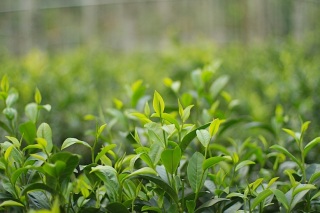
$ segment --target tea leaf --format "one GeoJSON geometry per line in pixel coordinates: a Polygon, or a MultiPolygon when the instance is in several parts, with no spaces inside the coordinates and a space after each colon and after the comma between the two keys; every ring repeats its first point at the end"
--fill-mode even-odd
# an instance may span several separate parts
{"type": "Polygon", "coordinates": [[[25,109],[25,113],[26,115],[30,120],[31,121],[34,123],[36,123],[36,122],[38,118],[38,105],[35,103],[30,103],[26,105],[25,109]]]}
{"type": "Polygon", "coordinates": [[[49,153],[51,152],[53,147],[52,136],[52,131],[50,127],[47,123],[42,123],[38,128],[37,132],[37,136],[38,138],[42,138],[46,140],[47,144],[46,144],[45,148],[48,154],[49,153]]]}
{"type": "Polygon", "coordinates": [[[36,103],[39,104],[41,103],[42,97],[40,92],[38,88],[36,88],[35,94],[34,98],[36,103]]]}
{"type": "Polygon", "coordinates": [[[320,143],[320,137],[318,137],[314,139],[307,144],[304,148],[303,152],[303,156],[306,157],[308,153],[313,147],[319,143],[320,143]]]}
{"type": "Polygon", "coordinates": [[[1,87],[2,91],[7,92],[8,92],[9,88],[9,83],[7,75],[6,74],[2,77],[1,82],[1,87]]]}
{"type": "Polygon", "coordinates": [[[31,144],[34,143],[36,136],[36,130],[37,132],[35,124],[32,122],[30,121],[22,124],[21,124],[19,128],[20,132],[23,136],[23,137],[27,143],[27,144],[31,144]]]}
{"type": "Polygon", "coordinates": [[[227,84],[229,80],[229,77],[225,75],[226,76],[222,76],[215,80],[211,86],[209,90],[209,91],[212,96],[212,98],[216,98],[217,96],[223,89],[227,84]]]}
{"type": "Polygon", "coordinates": [[[141,175],[137,176],[137,177],[148,180],[156,184],[159,188],[164,190],[175,203],[178,203],[178,196],[175,192],[173,188],[158,177],[149,175],[141,175]]]}
{"type": "Polygon", "coordinates": [[[213,136],[218,132],[220,124],[221,124],[221,121],[218,119],[214,119],[211,123],[209,127],[210,136],[212,137],[213,136]]]}
{"type": "Polygon", "coordinates": [[[235,171],[237,171],[243,167],[246,166],[251,165],[256,163],[250,160],[245,160],[241,162],[236,166],[235,171]]]}
{"type": "Polygon", "coordinates": [[[218,203],[225,201],[227,201],[230,199],[222,198],[215,198],[213,199],[212,199],[204,203],[196,209],[195,213],[199,213],[203,212],[204,209],[207,208],[211,207],[218,203]]]}
{"type": "Polygon", "coordinates": [[[122,204],[123,203],[114,202],[113,203],[109,203],[106,208],[109,211],[107,212],[114,213],[130,213],[127,208],[127,207],[122,204]]]}
{"type": "Polygon", "coordinates": [[[128,175],[124,178],[121,180],[123,181],[129,178],[131,178],[135,176],[142,175],[157,175],[157,172],[153,169],[148,167],[144,167],[142,168],[141,168],[135,171],[128,175]]]}
{"type": "Polygon", "coordinates": [[[197,137],[201,143],[204,147],[208,147],[209,143],[211,138],[209,132],[207,130],[203,129],[201,130],[197,130],[196,133],[197,137]]]}
{"type": "Polygon", "coordinates": [[[202,167],[204,161],[204,157],[201,153],[197,152],[195,152],[190,159],[187,168],[187,175],[190,185],[192,189],[195,193],[199,191],[202,187],[205,179],[206,177],[205,173],[202,167]]]}
{"type": "Polygon", "coordinates": [[[311,184],[315,182],[319,177],[320,179],[320,172],[317,172],[313,174],[312,175],[309,180],[310,185],[311,184]]]}
{"type": "Polygon", "coordinates": [[[292,137],[297,141],[298,141],[298,139],[295,132],[289,129],[283,128],[283,132],[284,131],[292,137]]]}
{"type": "Polygon", "coordinates": [[[175,149],[167,149],[162,152],[161,157],[162,162],[166,169],[170,174],[174,174],[178,167],[180,162],[181,156],[181,150],[179,146],[176,146],[175,149]]]}
{"type": "Polygon", "coordinates": [[[61,147],[61,151],[62,150],[74,144],[80,144],[85,146],[91,149],[91,147],[87,142],[81,141],[75,138],[67,138],[63,143],[61,147]]]}
{"type": "Polygon", "coordinates": [[[270,188],[274,182],[278,180],[279,178],[280,177],[275,177],[271,179],[268,184],[266,188],[270,188]]]}
{"type": "Polygon", "coordinates": [[[188,211],[188,213],[194,213],[195,211],[194,212],[196,205],[196,204],[194,200],[188,200],[187,199],[186,204],[188,211]]]}
{"type": "Polygon", "coordinates": [[[204,125],[197,128],[190,132],[186,135],[183,138],[180,144],[179,145],[181,149],[182,152],[186,151],[185,150],[191,142],[196,136],[196,131],[198,130],[207,128],[210,124],[211,123],[208,123],[204,125]]]}
{"type": "Polygon", "coordinates": [[[258,194],[258,195],[253,201],[251,205],[251,211],[254,211],[255,207],[259,205],[262,202],[273,193],[270,189],[267,189],[265,190],[258,194]]]}
{"type": "Polygon", "coordinates": [[[27,192],[37,190],[44,190],[48,192],[53,194],[54,192],[54,190],[47,185],[42,183],[33,183],[26,185],[23,189],[20,194],[22,195],[26,195],[27,192]]]}
{"type": "Polygon", "coordinates": [[[5,200],[7,201],[3,201],[0,205],[0,207],[11,206],[18,206],[23,207],[25,206],[21,203],[16,201],[10,200],[5,200]]]}
{"type": "Polygon", "coordinates": [[[286,209],[288,210],[289,208],[289,202],[286,197],[284,193],[278,189],[274,189],[276,190],[272,190],[277,199],[285,208],[286,209]]]}
{"type": "Polygon", "coordinates": [[[9,108],[18,100],[19,96],[19,94],[17,90],[13,89],[12,88],[9,92],[9,93],[6,99],[6,107],[9,108]]]}
{"type": "Polygon", "coordinates": [[[15,147],[19,148],[20,146],[20,142],[18,141],[19,140],[14,137],[6,136],[5,137],[12,142],[15,147]]]}
{"type": "Polygon", "coordinates": [[[160,94],[156,91],[154,92],[153,103],[153,107],[156,114],[161,117],[162,113],[164,112],[165,104],[160,94]]]}
{"type": "Polygon", "coordinates": [[[302,166],[299,160],[295,157],[285,148],[279,145],[274,145],[270,147],[270,149],[274,149],[282,153],[287,156],[292,160],[297,163],[297,165],[300,167],[301,171],[302,169],[303,171],[302,166]]]}
{"type": "Polygon", "coordinates": [[[98,162],[103,155],[104,155],[109,151],[113,149],[118,145],[115,144],[112,144],[108,145],[102,148],[100,152],[96,155],[95,160],[94,162],[97,163],[98,163],[98,162]]]}
{"type": "Polygon", "coordinates": [[[205,170],[209,168],[222,161],[226,160],[226,158],[225,157],[221,157],[217,156],[218,157],[213,157],[206,159],[203,163],[203,170],[205,170]]]}
{"type": "Polygon", "coordinates": [[[301,127],[301,134],[303,135],[308,128],[311,122],[310,121],[306,121],[306,123],[305,121],[301,127]]]}

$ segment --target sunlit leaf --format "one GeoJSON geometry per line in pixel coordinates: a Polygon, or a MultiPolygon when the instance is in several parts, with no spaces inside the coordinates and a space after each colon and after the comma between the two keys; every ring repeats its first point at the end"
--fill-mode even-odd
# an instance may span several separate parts
{"type": "Polygon", "coordinates": [[[79,140],[75,138],[67,138],[63,143],[61,147],[61,151],[62,150],[72,145],[76,144],[80,144],[85,146],[91,149],[91,146],[86,142],[79,140]]]}

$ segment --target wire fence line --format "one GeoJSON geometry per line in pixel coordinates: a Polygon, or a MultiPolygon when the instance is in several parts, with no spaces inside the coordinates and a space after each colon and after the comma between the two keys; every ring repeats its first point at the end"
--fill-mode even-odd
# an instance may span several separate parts
{"type": "Polygon", "coordinates": [[[234,0],[76,0],[65,1],[57,0],[53,1],[23,0],[14,1],[8,0],[2,0],[0,4],[0,48],[18,53],[24,53],[34,47],[49,50],[57,50],[95,43],[106,48],[125,50],[141,48],[162,48],[172,41],[181,42],[193,42],[198,39],[208,39],[220,44],[236,41],[251,43],[263,41],[270,38],[281,38],[289,35],[296,39],[303,39],[320,29],[320,9],[319,0],[246,0],[242,1],[234,0]]]}

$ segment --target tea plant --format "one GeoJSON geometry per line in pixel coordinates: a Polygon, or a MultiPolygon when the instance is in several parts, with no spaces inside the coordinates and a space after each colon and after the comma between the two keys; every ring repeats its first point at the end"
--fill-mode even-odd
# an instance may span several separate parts
{"type": "Polygon", "coordinates": [[[95,129],[86,131],[86,138],[71,137],[64,139],[61,145],[54,140],[53,130],[49,124],[41,121],[41,110],[50,111],[50,105],[43,105],[41,92],[36,88],[33,102],[26,105],[21,117],[18,108],[13,107],[18,103],[19,92],[11,87],[6,76],[2,77],[0,94],[3,101],[3,117],[1,123],[2,133],[6,136],[0,147],[0,211],[6,212],[190,212],[316,212],[319,208],[319,187],[320,167],[316,161],[307,163],[306,157],[320,141],[318,137],[304,145],[304,137],[311,122],[304,122],[299,133],[284,127],[284,114],[279,104],[270,125],[255,121],[249,116],[243,116],[239,110],[241,103],[233,98],[225,89],[229,80],[229,76],[219,76],[216,71],[221,64],[217,62],[191,72],[192,85],[186,90],[181,87],[181,82],[167,78],[164,83],[175,96],[175,100],[168,100],[156,90],[152,96],[148,95],[146,88],[142,81],[138,81],[128,88],[128,98],[124,101],[114,98],[114,107],[93,115],[86,115],[85,119],[90,123],[94,122],[95,129]],[[71,153],[71,147],[82,147],[87,150],[88,156],[71,153]],[[281,127],[291,138],[282,136],[281,127]],[[297,146],[287,148],[288,144],[297,146]]]}

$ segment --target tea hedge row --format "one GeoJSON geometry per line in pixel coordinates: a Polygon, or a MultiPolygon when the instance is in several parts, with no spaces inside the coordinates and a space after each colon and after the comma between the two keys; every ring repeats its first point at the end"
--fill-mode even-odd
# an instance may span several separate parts
{"type": "Polygon", "coordinates": [[[244,116],[239,100],[234,99],[225,89],[230,78],[217,75],[217,62],[191,72],[191,81],[193,85],[184,85],[180,82],[167,78],[164,83],[176,97],[174,101],[156,91],[151,95],[141,81],[137,81],[131,86],[128,98],[124,101],[118,98],[114,100],[115,107],[107,109],[108,117],[102,112],[87,114],[84,118],[93,129],[81,129],[87,136],[87,140],[72,136],[65,138],[62,144],[57,143],[50,125],[43,121],[43,115],[51,112],[51,106],[43,100],[43,96],[38,89],[35,90],[34,101],[26,105],[23,114],[19,109],[19,92],[11,86],[6,76],[2,77],[0,97],[3,101],[1,123],[2,133],[7,139],[1,143],[0,158],[0,210],[4,212],[240,212],[319,212],[319,181],[320,173],[316,150],[320,138],[316,137],[310,140],[305,140],[310,122],[301,122],[300,129],[290,129],[286,126],[292,124],[281,104],[277,106],[270,123],[258,122],[250,115],[244,116]],[[81,146],[84,151],[74,154],[81,146]]]}

